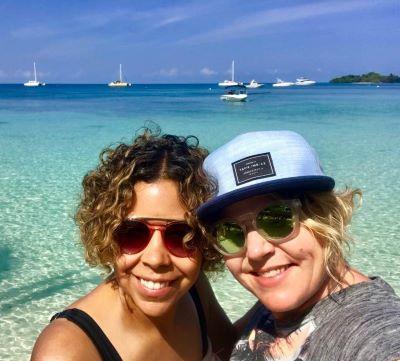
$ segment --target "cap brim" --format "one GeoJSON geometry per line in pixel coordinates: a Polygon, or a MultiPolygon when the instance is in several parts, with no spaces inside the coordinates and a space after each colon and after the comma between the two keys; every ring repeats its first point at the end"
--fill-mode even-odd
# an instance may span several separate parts
{"type": "Polygon", "coordinates": [[[207,221],[213,218],[217,218],[223,209],[239,201],[255,196],[271,193],[293,193],[298,194],[307,191],[329,191],[334,188],[335,182],[333,178],[326,176],[306,176],[302,177],[297,177],[281,179],[257,184],[251,186],[240,188],[235,190],[213,198],[200,206],[197,212],[199,219],[207,221]]]}

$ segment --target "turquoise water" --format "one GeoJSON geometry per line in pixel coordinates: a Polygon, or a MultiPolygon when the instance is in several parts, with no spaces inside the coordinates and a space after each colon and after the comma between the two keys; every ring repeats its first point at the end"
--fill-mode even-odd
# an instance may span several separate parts
{"type": "MultiPolygon", "coordinates": [[[[84,263],[72,217],[80,189],[80,182],[85,172],[96,164],[100,150],[107,145],[132,138],[136,130],[150,120],[159,124],[164,132],[198,136],[203,146],[213,149],[242,131],[288,129],[302,133],[317,150],[326,173],[335,177],[339,186],[350,185],[364,190],[364,205],[356,215],[352,230],[357,240],[351,256],[352,263],[368,275],[382,275],[400,295],[400,249],[398,245],[400,202],[399,189],[400,149],[400,86],[320,85],[303,88],[274,89],[270,86],[251,92],[247,103],[233,104],[220,101],[221,90],[212,84],[194,85],[138,85],[128,89],[111,89],[102,85],[50,85],[43,88],[29,89],[19,85],[0,85],[0,356],[1,360],[27,360],[34,340],[52,315],[95,286],[100,281],[100,272],[87,267],[84,263]]],[[[252,303],[254,299],[226,274],[213,283],[217,296],[231,318],[236,320],[252,303]]]]}

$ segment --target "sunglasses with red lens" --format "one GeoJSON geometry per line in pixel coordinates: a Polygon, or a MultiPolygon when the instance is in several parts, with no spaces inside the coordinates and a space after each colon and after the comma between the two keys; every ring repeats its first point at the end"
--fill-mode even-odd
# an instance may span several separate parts
{"type": "Polygon", "coordinates": [[[134,219],[127,219],[117,228],[114,234],[114,238],[118,244],[122,253],[129,254],[135,254],[141,252],[147,247],[153,235],[156,230],[160,231],[163,239],[164,245],[171,254],[178,257],[189,257],[196,249],[187,245],[191,243],[186,241],[192,234],[193,237],[193,228],[189,226],[186,222],[180,221],[168,221],[164,219],[150,218],[136,218],[134,219]]]}

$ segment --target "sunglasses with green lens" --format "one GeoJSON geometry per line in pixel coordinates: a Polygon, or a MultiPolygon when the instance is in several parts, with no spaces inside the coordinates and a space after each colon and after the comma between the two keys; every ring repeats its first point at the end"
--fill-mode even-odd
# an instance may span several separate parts
{"type": "Polygon", "coordinates": [[[283,200],[269,203],[267,206],[239,216],[232,219],[222,219],[215,223],[212,228],[213,232],[214,246],[220,253],[226,256],[234,256],[242,254],[245,250],[246,246],[246,236],[249,229],[249,224],[263,237],[273,244],[279,244],[287,241],[297,236],[299,229],[299,210],[301,207],[301,202],[297,199],[283,200]]]}

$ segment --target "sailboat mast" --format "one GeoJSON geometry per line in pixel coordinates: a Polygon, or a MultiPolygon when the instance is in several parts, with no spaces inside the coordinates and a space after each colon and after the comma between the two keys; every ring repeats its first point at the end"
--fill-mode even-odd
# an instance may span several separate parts
{"type": "Polygon", "coordinates": [[[34,81],[37,82],[36,68],[35,61],[34,64],[34,81]]]}
{"type": "Polygon", "coordinates": [[[234,59],[232,62],[232,81],[234,81],[234,59]]]}
{"type": "Polygon", "coordinates": [[[120,69],[119,74],[120,76],[119,77],[121,83],[122,81],[122,66],[120,63],[120,69]]]}

